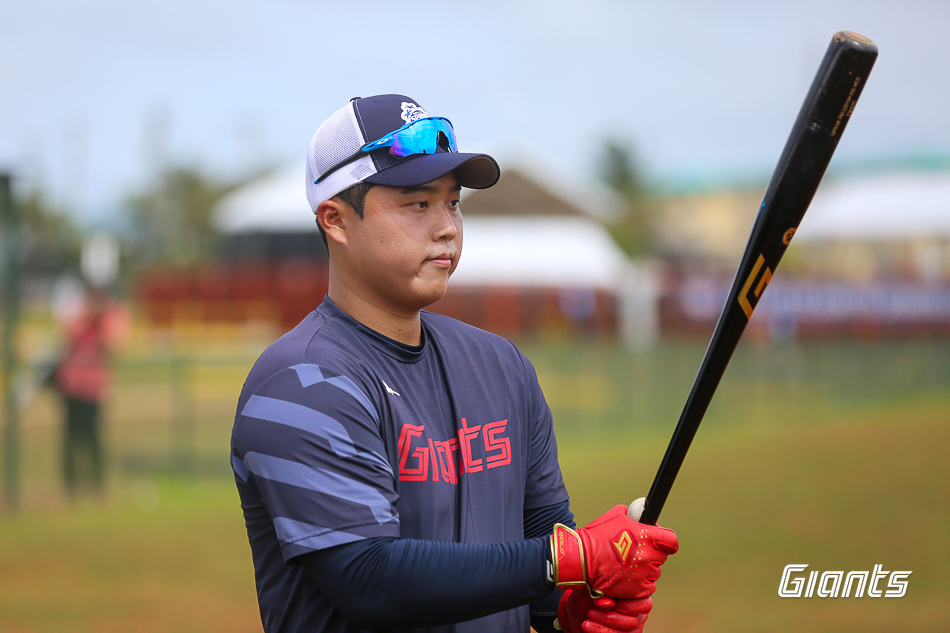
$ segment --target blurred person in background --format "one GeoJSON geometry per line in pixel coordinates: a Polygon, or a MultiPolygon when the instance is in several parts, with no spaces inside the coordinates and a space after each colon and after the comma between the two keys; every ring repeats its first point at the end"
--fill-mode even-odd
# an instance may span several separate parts
{"type": "Polygon", "coordinates": [[[126,309],[104,288],[87,283],[82,294],[71,308],[59,316],[64,336],[64,349],[52,376],[55,389],[62,396],[64,411],[62,466],[65,490],[70,499],[74,499],[82,488],[87,488],[100,495],[103,490],[103,457],[101,423],[102,406],[111,378],[112,353],[125,337],[129,323],[126,309]]]}

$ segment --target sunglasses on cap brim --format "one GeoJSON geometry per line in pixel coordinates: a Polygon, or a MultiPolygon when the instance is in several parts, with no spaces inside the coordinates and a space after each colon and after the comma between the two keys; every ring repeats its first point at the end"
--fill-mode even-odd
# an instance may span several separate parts
{"type": "Polygon", "coordinates": [[[443,117],[428,117],[412,121],[374,141],[365,144],[353,154],[335,164],[317,178],[314,185],[325,179],[332,173],[349,163],[366,156],[371,152],[389,146],[389,154],[401,158],[422,154],[434,154],[441,149],[448,152],[457,152],[457,142],[451,122],[443,117]]]}

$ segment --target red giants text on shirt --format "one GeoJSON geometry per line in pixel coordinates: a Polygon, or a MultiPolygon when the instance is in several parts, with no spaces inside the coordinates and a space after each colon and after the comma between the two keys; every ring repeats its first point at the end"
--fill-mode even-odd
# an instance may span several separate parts
{"type": "Polygon", "coordinates": [[[459,476],[511,464],[511,449],[510,440],[506,433],[507,419],[482,425],[468,426],[466,418],[462,418],[462,427],[457,432],[457,436],[444,441],[424,437],[425,425],[403,424],[399,439],[399,481],[443,481],[457,485],[459,476]]]}

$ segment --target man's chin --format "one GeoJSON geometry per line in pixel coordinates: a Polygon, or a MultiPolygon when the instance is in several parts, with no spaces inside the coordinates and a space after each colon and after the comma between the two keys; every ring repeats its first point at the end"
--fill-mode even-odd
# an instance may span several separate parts
{"type": "Polygon", "coordinates": [[[414,293],[416,301],[415,302],[419,307],[420,310],[428,307],[443,298],[447,291],[448,287],[447,282],[439,284],[427,284],[426,287],[420,288],[414,293]]]}

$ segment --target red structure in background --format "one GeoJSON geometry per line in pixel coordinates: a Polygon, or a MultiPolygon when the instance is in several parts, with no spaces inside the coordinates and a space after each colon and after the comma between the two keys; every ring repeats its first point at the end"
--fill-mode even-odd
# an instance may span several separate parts
{"type": "MultiPolygon", "coordinates": [[[[171,327],[178,323],[241,323],[257,320],[271,321],[283,332],[292,328],[321,302],[327,291],[327,262],[311,258],[296,258],[281,261],[236,263],[209,263],[194,269],[154,269],[141,274],[136,285],[136,298],[144,317],[152,327],[171,327]]],[[[543,335],[558,336],[563,335],[609,338],[618,336],[619,325],[617,296],[605,290],[520,287],[450,287],[449,292],[429,309],[509,338],[522,338],[543,335]]]]}
{"type": "Polygon", "coordinates": [[[179,321],[239,323],[254,320],[272,321],[283,331],[289,330],[317,305],[327,290],[327,262],[301,258],[271,263],[209,263],[193,269],[153,269],[141,275],[136,284],[136,297],[144,317],[151,326],[170,327],[179,321]]]}
{"type": "Polygon", "coordinates": [[[452,317],[469,324],[508,338],[553,337],[561,336],[603,338],[613,338],[619,335],[619,303],[615,294],[602,290],[574,290],[558,288],[520,287],[455,287],[451,286],[443,298],[431,306],[428,310],[452,317]],[[581,293],[586,307],[581,311],[570,309],[572,293],[581,293]]]}

